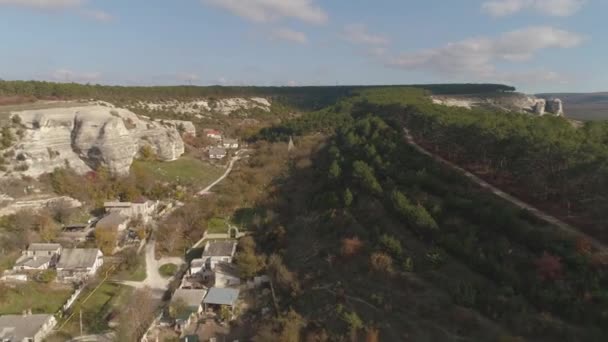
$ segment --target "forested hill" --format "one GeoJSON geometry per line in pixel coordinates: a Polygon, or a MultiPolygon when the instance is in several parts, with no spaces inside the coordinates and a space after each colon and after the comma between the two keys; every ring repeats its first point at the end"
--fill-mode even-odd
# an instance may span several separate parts
{"type": "MultiPolygon", "coordinates": [[[[212,98],[256,96],[268,97],[301,110],[318,110],[336,103],[341,99],[352,96],[363,89],[376,88],[380,86],[318,86],[296,87],[261,87],[247,86],[243,87],[223,86],[152,86],[148,87],[138,86],[111,86],[70,83],[58,83],[34,81],[0,81],[0,100],[12,97],[18,97],[22,100],[47,99],[97,99],[118,103],[136,100],[152,100],[212,98]]],[[[515,91],[513,87],[497,84],[439,84],[435,85],[418,85],[410,86],[429,91],[434,94],[459,94],[505,92],[515,91]]],[[[389,87],[403,87],[401,86],[382,86],[382,88],[389,87]]]]}

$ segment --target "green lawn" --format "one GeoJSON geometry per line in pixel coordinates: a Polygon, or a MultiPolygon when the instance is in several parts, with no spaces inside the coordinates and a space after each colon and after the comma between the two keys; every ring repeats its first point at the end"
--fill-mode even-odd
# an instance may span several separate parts
{"type": "Polygon", "coordinates": [[[143,161],[139,160],[134,162],[132,168],[135,169],[139,168],[152,174],[159,180],[169,182],[175,182],[187,186],[196,186],[196,190],[205,186],[211,183],[222,175],[224,171],[220,168],[209,164],[198,159],[190,157],[184,157],[172,162],[148,161],[143,161]]]}
{"type": "Polygon", "coordinates": [[[213,234],[227,233],[228,231],[228,224],[226,220],[222,218],[219,218],[215,217],[217,218],[212,218],[208,221],[207,230],[208,233],[213,234]]]}
{"type": "Polygon", "coordinates": [[[163,265],[159,268],[159,272],[161,275],[162,276],[166,278],[173,277],[171,276],[175,275],[178,270],[178,266],[174,264],[170,263],[168,264],[163,265]]]}
{"type": "MultiPolygon", "coordinates": [[[[65,326],[63,326],[62,331],[73,336],[79,332],[79,314],[82,310],[84,331],[87,333],[93,334],[102,332],[108,330],[108,320],[109,316],[116,314],[127,301],[133,292],[132,288],[118,284],[105,282],[89,297],[93,289],[84,292],[80,295],[77,303],[73,306],[71,311],[77,314],[72,317],[65,326]]],[[[60,321],[59,326],[64,323],[60,321]]]]}
{"type": "Polygon", "coordinates": [[[115,280],[126,281],[134,281],[138,282],[146,280],[146,265],[145,256],[142,252],[142,254],[137,256],[137,265],[130,269],[121,270],[116,274],[111,278],[115,280]]]}
{"type": "Polygon", "coordinates": [[[7,286],[0,289],[0,315],[7,314],[20,314],[25,310],[31,309],[33,313],[55,313],[62,307],[73,292],[73,287],[54,284],[41,284],[33,282],[20,284],[13,288],[7,286]]]}

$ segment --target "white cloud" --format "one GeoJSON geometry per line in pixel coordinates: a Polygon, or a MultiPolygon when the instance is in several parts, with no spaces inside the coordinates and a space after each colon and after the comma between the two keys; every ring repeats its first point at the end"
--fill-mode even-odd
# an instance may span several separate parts
{"type": "Polygon", "coordinates": [[[62,82],[69,82],[86,83],[95,82],[99,81],[102,75],[100,72],[81,72],[75,71],[68,69],[58,69],[53,71],[45,77],[53,81],[62,82]]]}
{"type": "Polygon", "coordinates": [[[469,39],[458,42],[448,44],[442,47],[406,53],[399,55],[385,58],[385,64],[390,67],[414,70],[425,70],[444,75],[465,75],[470,78],[493,78],[500,74],[497,70],[496,64],[500,62],[521,62],[529,60],[542,50],[553,48],[572,48],[580,44],[585,40],[580,35],[563,30],[550,27],[531,27],[526,29],[512,31],[495,38],[482,37],[469,39]]]}
{"type": "Polygon", "coordinates": [[[314,4],[312,0],[202,0],[203,3],[224,9],[234,14],[255,22],[269,22],[279,20],[285,18],[291,18],[314,24],[320,24],[324,23],[328,20],[328,16],[322,8],[314,4]]]}
{"type": "Polygon", "coordinates": [[[344,31],[342,32],[341,37],[345,40],[355,44],[367,45],[372,46],[385,46],[389,44],[391,40],[387,37],[379,34],[374,34],[369,32],[366,26],[362,25],[350,25],[345,27],[344,31]]]}
{"type": "Polygon", "coordinates": [[[514,14],[526,10],[532,10],[546,15],[563,17],[572,15],[580,10],[585,4],[587,0],[492,0],[483,2],[482,7],[483,11],[493,16],[500,17],[514,14]]]}
{"type": "Polygon", "coordinates": [[[82,10],[81,13],[84,17],[90,18],[100,22],[108,22],[114,20],[114,16],[104,11],[100,10],[82,10]]]}
{"type": "Polygon", "coordinates": [[[70,10],[86,18],[89,18],[97,21],[104,22],[112,21],[115,18],[110,14],[102,10],[86,8],[87,2],[89,0],[0,0],[0,6],[9,6],[37,10],[43,10],[47,11],[56,10],[70,10]]]}
{"type": "Polygon", "coordinates": [[[272,32],[270,36],[274,39],[278,39],[287,41],[299,44],[305,44],[309,41],[305,33],[293,30],[286,28],[279,28],[272,32]]]}

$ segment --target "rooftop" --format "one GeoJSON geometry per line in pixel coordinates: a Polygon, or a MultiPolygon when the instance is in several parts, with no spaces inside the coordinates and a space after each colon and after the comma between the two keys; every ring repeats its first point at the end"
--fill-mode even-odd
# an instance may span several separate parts
{"type": "Polygon", "coordinates": [[[56,250],[61,248],[61,244],[51,243],[33,243],[29,245],[28,250],[29,251],[56,251],[56,250]]]}
{"type": "Polygon", "coordinates": [[[180,299],[184,301],[185,304],[189,307],[198,307],[202,302],[205,295],[208,291],[201,289],[177,289],[174,294],[172,298],[172,302],[180,299]]]}
{"type": "Polygon", "coordinates": [[[64,250],[57,265],[57,269],[81,269],[92,268],[96,262],[99,249],[65,249],[64,250]]]}
{"type": "Polygon", "coordinates": [[[218,147],[211,147],[209,150],[209,154],[212,155],[224,155],[226,154],[226,150],[224,148],[218,147]]]}
{"type": "Polygon", "coordinates": [[[224,144],[237,144],[238,142],[238,140],[236,139],[228,138],[224,138],[223,141],[224,144]]]}
{"type": "Polygon", "coordinates": [[[215,272],[235,277],[240,277],[240,273],[236,265],[231,263],[222,262],[215,264],[215,272]]]}
{"type": "Polygon", "coordinates": [[[116,227],[122,224],[128,220],[129,219],[118,212],[111,212],[97,222],[96,227],[108,228],[115,227],[116,227]]]}
{"type": "Polygon", "coordinates": [[[193,259],[191,262],[191,267],[201,267],[205,265],[205,260],[201,259],[193,259]]]}
{"type": "Polygon", "coordinates": [[[130,202],[105,202],[104,205],[105,208],[112,207],[128,208],[131,207],[132,203],[130,202]]]}
{"type": "Polygon", "coordinates": [[[23,267],[23,266],[31,268],[38,268],[51,261],[52,258],[48,256],[41,256],[37,257],[31,256],[22,256],[16,261],[15,266],[18,267],[23,267]]]}
{"type": "Polygon", "coordinates": [[[209,290],[202,303],[208,304],[221,305],[228,305],[233,306],[236,302],[238,298],[239,294],[239,289],[223,288],[216,288],[214,287],[209,289],[209,290]]]}
{"type": "Polygon", "coordinates": [[[218,241],[214,242],[208,242],[205,246],[204,251],[202,255],[204,257],[211,257],[218,256],[220,257],[225,256],[232,257],[236,249],[237,242],[233,241],[218,241]]]}
{"type": "Polygon", "coordinates": [[[27,316],[19,315],[10,315],[0,316],[0,340],[3,341],[7,340],[10,341],[20,342],[28,338],[33,338],[44,325],[52,316],[48,314],[36,314],[27,316]]]}

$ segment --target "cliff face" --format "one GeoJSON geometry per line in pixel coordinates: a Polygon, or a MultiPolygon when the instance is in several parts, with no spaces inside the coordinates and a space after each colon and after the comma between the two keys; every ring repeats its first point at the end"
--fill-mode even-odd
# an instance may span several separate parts
{"type": "Polygon", "coordinates": [[[497,94],[469,95],[441,96],[432,96],[432,101],[437,104],[466,108],[483,107],[508,111],[514,111],[537,114],[541,116],[545,115],[564,116],[564,111],[561,99],[551,99],[547,100],[533,96],[519,93],[495,93],[497,94]]]}
{"type": "Polygon", "coordinates": [[[20,174],[35,177],[52,171],[56,168],[68,165],[78,172],[83,173],[105,166],[109,171],[118,174],[127,174],[134,159],[143,146],[150,146],[160,160],[169,161],[179,158],[184,152],[184,145],[179,131],[194,134],[191,122],[158,122],[139,117],[128,110],[100,105],[78,107],[31,110],[12,113],[13,116],[18,116],[24,129],[23,135],[11,148],[15,155],[10,162],[12,166],[12,174],[20,174]]]}

